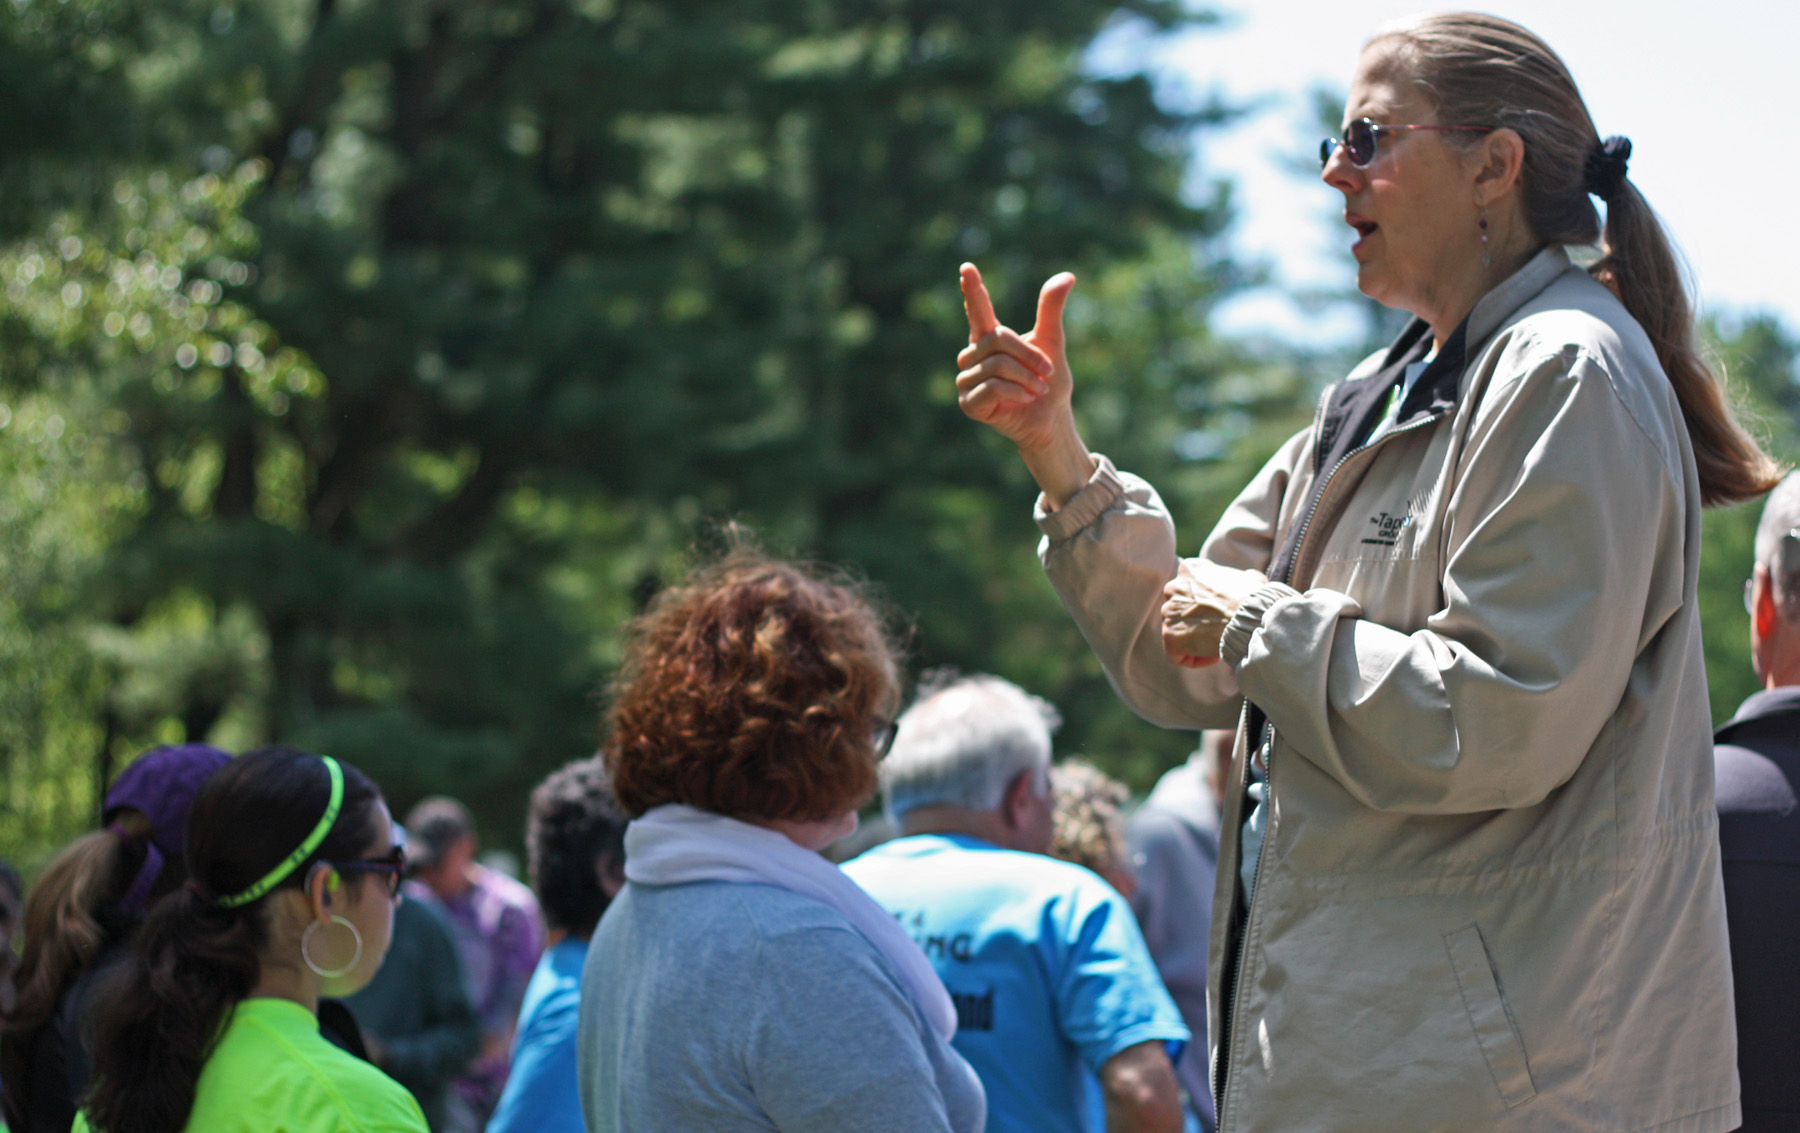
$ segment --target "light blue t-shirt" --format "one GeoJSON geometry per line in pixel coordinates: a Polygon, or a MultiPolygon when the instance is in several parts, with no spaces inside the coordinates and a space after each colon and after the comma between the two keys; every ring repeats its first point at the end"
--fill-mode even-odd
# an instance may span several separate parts
{"type": "Polygon", "coordinates": [[[972,837],[924,834],[887,843],[846,864],[843,869],[898,919],[925,951],[958,1006],[959,1028],[953,1044],[975,1069],[987,1091],[990,1133],[1098,1133],[1087,1078],[1116,1054],[1145,1041],[1163,1040],[1177,1059],[1190,1034],[1160,980],[1128,904],[1110,886],[1085,868],[1036,854],[1006,850],[972,837]]]}
{"type": "Polygon", "coordinates": [[[814,899],[771,885],[725,882],[649,886],[632,881],[609,907],[592,940],[581,989],[578,1071],[584,1116],[592,1133],[666,1133],[670,1131],[824,1133],[982,1133],[985,1108],[980,1082],[964,1060],[927,1022],[893,964],[839,912],[814,899]]]}
{"type": "Polygon", "coordinates": [[[486,1126],[487,1133],[585,1133],[577,1079],[577,1032],[582,974],[588,950],[588,941],[571,937],[558,943],[540,958],[523,1000],[508,1080],[496,1111],[486,1126]]]}

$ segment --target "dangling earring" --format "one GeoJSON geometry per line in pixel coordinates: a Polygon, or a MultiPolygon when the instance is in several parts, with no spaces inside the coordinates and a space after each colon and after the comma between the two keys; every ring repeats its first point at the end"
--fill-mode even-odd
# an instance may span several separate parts
{"type": "Polygon", "coordinates": [[[1482,262],[1484,269],[1491,268],[1491,257],[1489,244],[1488,220],[1484,206],[1479,222],[1482,262]]]}
{"type": "Polygon", "coordinates": [[[341,967],[334,969],[324,968],[310,956],[310,945],[314,932],[320,928],[321,922],[315,920],[308,924],[302,936],[301,947],[302,959],[309,969],[322,978],[327,979],[341,977],[354,969],[362,957],[364,945],[360,932],[352,921],[333,913],[329,920],[333,926],[342,925],[348,928],[353,936],[354,950],[351,959],[341,967]]]}

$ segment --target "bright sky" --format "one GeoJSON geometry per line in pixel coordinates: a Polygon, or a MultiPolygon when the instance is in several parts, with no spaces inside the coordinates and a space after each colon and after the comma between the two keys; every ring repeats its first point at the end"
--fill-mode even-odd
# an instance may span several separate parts
{"type": "MultiPolygon", "coordinates": [[[[1534,30],[1564,57],[1578,81],[1601,134],[1626,134],[1635,144],[1630,176],[1663,218],[1688,261],[1702,306],[1715,311],[1773,310],[1792,329],[1800,326],[1800,125],[1790,120],[1795,45],[1800,43],[1800,4],[1775,0],[1628,0],[1511,0],[1485,8],[1534,30]]],[[[1421,10],[1419,0],[1215,0],[1228,22],[1156,49],[1159,70],[1195,92],[1220,91],[1238,103],[1254,100],[1259,108],[1229,132],[1208,134],[1201,146],[1202,176],[1227,176],[1235,180],[1238,220],[1232,239],[1240,257],[1270,262],[1281,286],[1341,286],[1351,279],[1350,230],[1341,223],[1341,197],[1321,183],[1298,178],[1284,162],[1314,157],[1319,136],[1305,92],[1321,83],[1343,92],[1361,45],[1372,30],[1391,18],[1421,10]]],[[[1223,328],[1317,341],[1347,334],[1351,324],[1301,314],[1276,295],[1253,295],[1233,301],[1219,315],[1223,328]]]]}

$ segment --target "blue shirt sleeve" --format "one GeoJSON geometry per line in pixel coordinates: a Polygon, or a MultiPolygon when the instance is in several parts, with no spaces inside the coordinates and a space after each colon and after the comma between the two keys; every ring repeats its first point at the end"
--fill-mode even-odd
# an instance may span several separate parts
{"type": "Polygon", "coordinates": [[[1177,1060],[1190,1036],[1150,957],[1134,917],[1124,899],[1097,877],[1073,890],[1059,912],[1068,919],[1059,932],[1065,949],[1054,994],[1063,1033],[1079,1052],[1084,1063],[1097,1074],[1114,1055],[1146,1041],[1161,1040],[1169,1044],[1171,1061],[1177,1060]]]}

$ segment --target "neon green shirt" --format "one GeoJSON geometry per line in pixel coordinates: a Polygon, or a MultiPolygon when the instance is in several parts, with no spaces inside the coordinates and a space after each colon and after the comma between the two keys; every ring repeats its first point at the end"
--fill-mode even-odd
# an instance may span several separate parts
{"type": "MultiPolygon", "coordinates": [[[[253,998],[239,1003],[219,1044],[202,1069],[186,1133],[429,1133],[426,1121],[413,1095],[375,1067],[339,1049],[320,1036],[317,1018],[296,1002],[273,998],[253,998]]],[[[84,1113],[78,1117],[71,1133],[92,1133],[84,1113]]]]}

